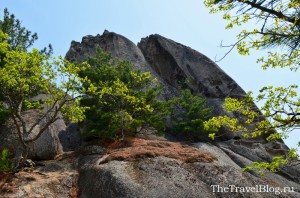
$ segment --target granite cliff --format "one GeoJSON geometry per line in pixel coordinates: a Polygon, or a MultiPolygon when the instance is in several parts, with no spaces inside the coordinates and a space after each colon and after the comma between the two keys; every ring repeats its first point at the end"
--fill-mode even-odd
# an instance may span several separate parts
{"type": "MultiPolygon", "coordinates": [[[[218,159],[208,162],[198,162],[188,163],[163,156],[147,158],[133,162],[125,160],[121,162],[112,160],[104,164],[98,162],[104,156],[98,155],[81,158],[84,162],[79,175],[79,185],[82,197],[90,197],[97,194],[106,197],[273,197],[275,194],[263,193],[249,193],[245,194],[237,193],[212,193],[211,185],[217,185],[226,186],[230,185],[243,186],[252,186],[256,184],[286,186],[294,186],[297,192],[289,194],[282,194],[278,196],[299,197],[300,177],[299,165],[283,169],[277,174],[268,172],[263,178],[254,173],[242,173],[241,169],[255,161],[270,161],[273,156],[284,153],[288,150],[287,146],[281,141],[268,142],[261,138],[257,140],[246,140],[238,138],[234,138],[235,134],[229,133],[226,137],[213,144],[201,141],[190,146],[209,153],[218,159]],[[91,182],[86,181],[93,175],[95,179],[91,182]]],[[[166,99],[178,94],[182,87],[191,89],[194,94],[203,96],[207,99],[208,103],[214,110],[214,115],[221,115],[225,113],[222,105],[226,97],[242,98],[245,93],[241,87],[217,65],[206,56],[188,47],[156,34],[144,38],[136,45],[125,37],[111,32],[106,31],[101,35],[83,37],[81,42],[72,42],[70,49],[66,54],[66,58],[71,61],[85,61],[89,55],[93,55],[97,45],[106,51],[111,52],[113,56],[131,61],[137,68],[143,71],[150,71],[152,74],[165,89],[162,95],[166,99]],[[179,84],[187,79],[191,80],[189,84],[179,84]]]]}
{"type": "MultiPolygon", "coordinates": [[[[272,157],[287,152],[289,148],[281,141],[266,142],[263,138],[255,140],[245,140],[227,131],[227,135],[223,138],[211,143],[205,141],[188,144],[171,141],[166,137],[147,136],[148,139],[135,138],[114,144],[102,146],[96,141],[79,143],[70,139],[81,140],[75,125],[72,130],[66,130],[66,124],[62,123],[63,128],[54,130],[60,132],[53,138],[49,138],[48,141],[59,138],[60,148],[58,154],[64,151],[73,150],[59,155],[52,161],[46,161],[44,167],[40,167],[31,172],[30,179],[23,179],[18,186],[5,186],[0,182],[0,186],[10,190],[0,191],[4,197],[12,197],[16,195],[38,197],[59,197],[63,196],[89,198],[96,197],[112,198],[147,197],[185,197],[189,198],[196,197],[231,197],[255,197],[260,198],[285,197],[300,198],[300,166],[298,162],[292,166],[283,168],[277,173],[268,172],[262,177],[253,172],[242,173],[242,168],[256,161],[270,161],[272,157]],[[260,192],[255,192],[245,188],[259,188],[260,192]],[[55,180],[50,180],[51,174],[55,176],[55,180]],[[228,192],[224,188],[231,186],[228,192]],[[285,188],[287,192],[279,191],[285,188]],[[36,180],[42,181],[37,184],[36,180]]],[[[194,94],[204,96],[214,111],[215,116],[226,114],[222,106],[226,97],[242,98],[245,93],[241,87],[217,65],[204,55],[188,47],[158,35],[151,35],[141,40],[137,45],[121,35],[106,31],[101,35],[83,37],[81,42],[72,41],[71,46],[65,57],[71,62],[81,62],[95,54],[96,47],[99,46],[116,57],[131,61],[137,69],[150,72],[164,88],[161,99],[167,99],[179,94],[181,88],[190,88],[194,94]],[[185,79],[189,79],[191,83],[181,84],[185,79]]],[[[18,182],[17,178],[11,178],[10,181],[18,182]]],[[[28,176],[26,171],[19,176],[28,176]]],[[[52,154],[48,160],[53,158],[52,154]]]]}

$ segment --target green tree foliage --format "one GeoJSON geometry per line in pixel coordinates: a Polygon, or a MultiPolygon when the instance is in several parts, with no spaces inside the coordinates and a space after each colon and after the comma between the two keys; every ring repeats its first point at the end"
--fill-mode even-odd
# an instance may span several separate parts
{"type": "Polygon", "coordinates": [[[82,105],[90,107],[86,114],[87,120],[86,118],[87,133],[106,138],[124,137],[125,134],[132,134],[138,131],[136,129],[143,127],[146,123],[159,129],[163,129],[164,118],[168,111],[166,103],[156,100],[157,96],[160,92],[160,88],[154,85],[155,79],[152,78],[149,72],[142,72],[138,70],[134,70],[133,66],[129,62],[111,58],[111,54],[104,53],[102,49],[98,47],[96,55],[94,57],[90,57],[88,62],[92,67],[80,74],[86,76],[89,80],[87,92],[88,97],[82,100],[82,105]]]}
{"type": "Polygon", "coordinates": [[[3,96],[3,101],[5,105],[5,110],[9,112],[18,133],[19,139],[22,145],[22,153],[16,155],[20,158],[22,155],[26,160],[28,148],[28,144],[38,139],[47,128],[59,118],[60,111],[65,114],[67,118],[74,122],[83,120],[84,116],[84,108],[79,106],[79,100],[81,95],[76,88],[82,85],[82,83],[87,80],[78,76],[78,73],[89,67],[88,64],[84,63],[78,66],[70,63],[61,58],[55,59],[40,53],[35,49],[29,52],[24,51],[20,48],[12,49],[6,39],[10,38],[0,30],[0,53],[5,54],[5,58],[1,61],[3,65],[0,69],[0,92],[3,96]],[[32,123],[27,123],[22,113],[25,109],[39,108],[40,118],[36,121],[32,123]],[[45,101],[34,102],[30,99],[40,94],[47,94],[45,101]],[[37,133],[32,133],[38,124],[40,126],[37,133]],[[58,80],[61,83],[57,84],[58,80]]]}
{"type": "MultiPolygon", "coordinates": [[[[5,41],[9,44],[9,48],[12,50],[25,51],[29,48],[33,46],[34,42],[38,39],[38,37],[37,33],[33,33],[25,28],[21,26],[21,24],[20,20],[16,19],[14,14],[10,14],[6,7],[3,13],[3,18],[0,22],[0,30],[8,36],[4,39],[2,36],[1,41],[1,42],[5,41]]],[[[9,116],[9,112],[5,106],[3,93],[0,92],[0,125],[4,123],[4,122],[9,116]]],[[[0,55],[0,67],[3,67],[5,63],[4,58],[6,57],[5,50],[1,50],[0,55]]],[[[49,49],[45,48],[39,52],[47,55],[51,55],[52,53],[52,47],[49,43],[49,49]]]]}
{"type": "Polygon", "coordinates": [[[6,107],[5,109],[5,103],[2,101],[0,101],[0,126],[5,123],[5,122],[9,117],[9,111],[8,111],[6,107]]]}
{"type": "Polygon", "coordinates": [[[273,162],[254,162],[252,166],[246,166],[243,170],[243,172],[246,172],[252,170],[256,171],[262,176],[264,176],[265,172],[265,170],[269,170],[272,172],[277,172],[281,168],[287,164],[288,164],[290,159],[294,159],[298,156],[295,154],[295,150],[294,148],[289,151],[287,156],[275,156],[272,161],[273,162]]]}
{"type": "Polygon", "coordinates": [[[211,109],[206,106],[206,100],[201,97],[193,95],[190,90],[181,90],[181,96],[173,100],[174,106],[172,113],[172,120],[174,121],[174,125],[172,127],[172,132],[179,134],[183,134],[187,137],[196,137],[205,133],[204,122],[211,118],[211,109]]]}
{"type": "Polygon", "coordinates": [[[34,42],[38,39],[37,33],[33,33],[25,28],[21,26],[21,24],[20,20],[16,19],[14,15],[15,14],[10,14],[7,9],[6,7],[4,10],[4,14],[3,19],[0,23],[0,28],[3,32],[7,34],[9,38],[7,40],[13,50],[14,49],[20,48],[24,51],[25,51],[30,47],[32,46],[34,42]]]}
{"type": "Polygon", "coordinates": [[[0,173],[6,171],[10,171],[12,170],[14,166],[13,164],[12,157],[9,153],[8,149],[5,149],[5,148],[1,151],[0,156],[0,173]]]}
{"type": "Polygon", "coordinates": [[[300,5],[299,0],[291,0],[287,1],[279,0],[205,0],[205,5],[210,9],[210,13],[224,12],[223,19],[228,21],[226,28],[230,29],[237,26],[242,26],[246,24],[255,22],[256,25],[254,29],[247,30],[245,29],[240,32],[237,36],[237,42],[234,44],[227,47],[237,47],[238,52],[242,55],[248,55],[251,49],[257,50],[262,49],[272,49],[275,47],[281,47],[283,53],[269,51],[268,57],[263,57],[258,60],[262,64],[263,68],[274,67],[290,67],[293,69],[297,69],[299,65],[299,55],[300,25],[299,16],[300,18],[299,9],[300,5]]]}
{"type": "MultiPolygon", "coordinates": [[[[296,72],[300,64],[300,11],[300,0],[288,0],[290,1],[277,0],[205,0],[205,5],[209,8],[211,13],[223,12],[223,19],[228,20],[227,29],[255,22],[256,26],[252,29],[243,29],[237,36],[237,42],[231,45],[225,46],[230,48],[228,52],[223,58],[234,48],[242,55],[249,55],[252,50],[259,50],[264,49],[268,50],[267,56],[259,58],[257,62],[261,64],[263,69],[283,67],[287,67],[296,72]]],[[[241,101],[229,97],[225,102],[225,108],[230,112],[234,112],[242,115],[245,119],[239,120],[225,116],[216,117],[206,123],[206,127],[214,129],[215,132],[223,125],[230,127],[235,131],[243,132],[245,137],[251,138],[267,134],[267,140],[272,140],[287,137],[289,132],[299,127],[300,121],[300,101],[297,94],[298,85],[292,85],[288,87],[276,87],[270,86],[264,87],[260,90],[260,94],[255,98],[250,93],[241,101]],[[262,114],[253,106],[254,102],[263,102],[264,104],[261,108],[262,114]],[[255,128],[249,132],[248,128],[255,128]]],[[[276,158],[270,163],[255,163],[253,169],[260,170],[263,168],[274,171],[294,158],[300,157],[295,154],[295,149],[291,149],[290,154],[276,158]]],[[[211,133],[212,138],[215,133],[211,133]]],[[[247,166],[247,170],[252,169],[247,166]]]]}

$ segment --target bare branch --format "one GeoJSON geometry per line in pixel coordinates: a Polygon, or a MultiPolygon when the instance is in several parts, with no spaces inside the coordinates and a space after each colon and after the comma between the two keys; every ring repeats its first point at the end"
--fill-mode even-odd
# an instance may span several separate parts
{"type": "Polygon", "coordinates": [[[240,39],[235,43],[231,45],[225,46],[222,44],[222,40],[220,46],[221,47],[229,47],[230,49],[224,54],[226,55],[222,55],[224,56],[218,60],[215,60],[215,62],[219,62],[223,60],[237,45],[238,43],[245,39],[246,38],[242,38],[240,39]]]}

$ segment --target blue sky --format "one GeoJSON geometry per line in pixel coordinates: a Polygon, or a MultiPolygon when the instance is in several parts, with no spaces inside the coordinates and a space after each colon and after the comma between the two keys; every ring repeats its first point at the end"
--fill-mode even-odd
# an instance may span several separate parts
{"type": "MultiPolygon", "coordinates": [[[[203,1],[198,0],[129,0],[38,0],[1,0],[0,9],[0,17],[4,16],[2,10],[6,7],[22,21],[22,25],[33,32],[38,32],[39,38],[34,47],[41,48],[51,43],[54,48],[54,55],[60,55],[64,56],[69,48],[72,40],[81,41],[82,36],[91,35],[102,34],[105,29],[121,34],[136,43],[142,38],[152,34],[159,34],[166,37],[188,46],[204,54],[213,60],[217,57],[222,57],[226,50],[219,47],[221,42],[228,44],[233,43],[238,30],[224,30],[226,23],[220,15],[210,15],[208,9],[204,7],[203,1]]],[[[246,91],[252,90],[256,94],[260,88],[266,85],[285,86],[292,84],[299,84],[299,75],[286,69],[270,69],[264,72],[256,62],[256,59],[265,53],[261,51],[253,52],[251,56],[245,57],[240,56],[234,51],[217,64],[230,76],[246,91]]],[[[300,132],[298,131],[287,140],[287,144],[291,146],[296,144],[300,139],[300,132]]]]}

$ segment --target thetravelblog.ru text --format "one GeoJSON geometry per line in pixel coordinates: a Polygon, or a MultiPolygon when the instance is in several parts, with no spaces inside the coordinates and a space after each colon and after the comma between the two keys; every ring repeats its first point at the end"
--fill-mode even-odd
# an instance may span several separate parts
{"type": "Polygon", "coordinates": [[[239,186],[233,185],[225,186],[215,185],[211,185],[212,191],[215,193],[273,193],[276,195],[278,195],[282,193],[290,193],[294,192],[294,187],[275,187],[267,185],[263,185],[247,186],[239,186]]]}

